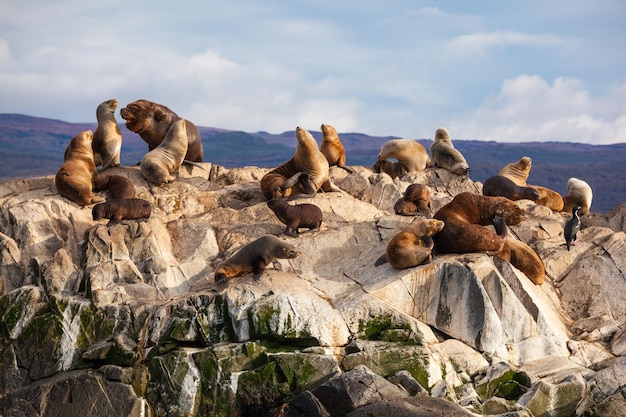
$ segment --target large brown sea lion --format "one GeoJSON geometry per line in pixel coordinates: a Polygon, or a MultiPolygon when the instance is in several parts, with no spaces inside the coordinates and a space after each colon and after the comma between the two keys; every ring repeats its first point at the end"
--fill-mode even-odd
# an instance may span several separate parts
{"type": "Polygon", "coordinates": [[[260,182],[261,190],[267,199],[286,197],[291,195],[302,194],[310,195],[321,189],[325,191],[342,191],[332,181],[330,177],[328,159],[319,151],[317,143],[308,130],[297,126],[296,131],[297,146],[293,157],[283,164],[264,175],[260,182]]]}
{"type": "Polygon", "coordinates": [[[101,165],[104,170],[110,166],[117,167],[121,166],[120,159],[122,137],[120,129],[114,114],[118,106],[118,99],[110,99],[99,104],[96,111],[96,115],[98,124],[93,136],[92,146],[94,154],[94,160],[96,167],[101,165]]]}
{"type": "Polygon", "coordinates": [[[468,175],[470,170],[469,166],[462,154],[454,147],[448,131],[444,128],[440,128],[436,130],[434,140],[430,148],[431,157],[434,165],[445,169],[458,175],[468,175]]]}
{"type": "Polygon", "coordinates": [[[375,263],[376,267],[382,264],[386,261],[392,266],[398,269],[404,269],[432,262],[432,255],[431,253],[433,246],[432,236],[443,230],[444,222],[439,220],[418,218],[403,229],[390,240],[386,248],[386,253],[379,258],[375,263]]]}
{"type": "Polygon", "coordinates": [[[231,256],[217,266],[214,277],[216,283],[220,283],[232,278],[253,272],[255,280],[259,279],[266,267],[276,259],[292,259],[300,255],[300,251],[293,245],[273,235],[264,235],[240,248],[231,256]]]}
{"type": "Polygon", "coordinates": [[[111,223],[118,222],[122,220],[133,220],[149,218],[151,214],[151,204],[146,200],[134,198],[128,199],[111,199],[95,205],[92,210],[92,216],[94,220],[109,219],[111,223]]]}
{"type": "Polygon", "coordinates": [[[95,164],[93,158],[93,152],[92,145],[93,135],[92,131],[88,130],[80,133],[73,137],[65,152],[65,161],[56,173],[54,182],[59,194],[83,206],[99,202],[104,201],[104,198],[94,195],[93,190],[93,180],[97,173],[95,164]]]}
{"type": "Polygon", "coordinates": [[[399,165],[407,172],[415,172],[422,171],[433,165],[424,146],[415,140],[407,139],[394,139],[386,142],[381,146],[375,166],[378,162],[392,158],[397,159],[399,165]]]}
{"type": "Polygon", "coordinates": [[[285,234],[293,237],[297,237],[299,232],[298,229],[301,228],[309,229],[310,231],[319,230],[322,222],[322,213],[319,207],[313,204],[304,203],[302,204],[291,205],[283,198],[268,200],[267,205],[275,214],[280,221],[286,225],[285,234]]]}
{"type": "Polygon", "coordinates": [[[483,185],[482,191],[484,196],[496,196],[505,197],[513,201],[525,199],[531,200],[535,202],[540,198],[539,192],[536,188],[528,186],[519,186],[509,178],[500,175],[496,175],[488,178],[483,185]]]}
{"type": "Polygon", "coordinates": [[[177,178],[171,174],[178,171],[184,159],[187,149],[186,119],[179,119],[171,125],[164,140],[156,148],[144,155],[140,164],[140,172],[147,180],[157,185],[173,181],[177,178]]]}
{"type": "Polygon", "coordinates": [[[323,135],[322,142],[319,149],[329,162],[329,166],[337,166],[353,174],[354,170],[346,166],[346,156],[344,147],[340,140],[336,130],[331,124],[321,124],[321,130],[323,135]]]}
{"type": "Polygon", "coordinates": [[[571,212],[574,206],[579,206],[579,215],[584,215],[589,213],[592,202],[593,194],[590,185],[586,182],[577,178],[573,177],[567,181],[567,193],[563,198],[564,204],[561,212],[571,212]]]}
{"type": "MultiPolygon", "coordinates": [[[[149,151],[155,149],[165,138],[169,130],[173,123],[181,119],[178,115],[167,107],[163,105],[146,100],[142,99],[130,103],[125,107],[120,110],[121,117],[126,120],[126,127],[130,130],[140,135],[143,140],[148,144],[149,151]]],[[[203,149],[200,134],[198,129],[191,121],[187,120],[187,141],[188,145],[184,160],[194,162],[202,162],[203,158],[203,149]]]]}

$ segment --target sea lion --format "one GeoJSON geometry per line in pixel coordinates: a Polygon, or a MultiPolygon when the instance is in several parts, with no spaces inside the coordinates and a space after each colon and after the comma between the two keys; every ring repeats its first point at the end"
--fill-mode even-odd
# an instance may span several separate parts
{"type": "Polygon", "coordinates": [[[499,171],[498,175],[504,176],[510,179],[519,186],[525,186],[531,169],[532,163],[532,158],[525,156],[518,161],[514,163],[509,163],[499,171]]]}
{"type": "Polygon", "coordinates": [[[584,181],[574,177],[571,177],[567,183],[567,194],[563,198],[564,204],[561,211],[569,213],[575,205],[579,206],[579,215],[584,215],[589,213],[592,202],[593,193],[589,184],[584,181]]]}
{"type": "Polygon", "coordinates": [[[97,175],[96,167],[94,162],[92,145],[93,133],[90,129],[80,133],[73,137],[65,151],[65,161],[56,173],[54,182],[59,194],[83,206],[99,202],[104,201],[104,198],[94,195],[92,190],[94,177],[97,175]]]}
{"type": "Polygon", "coordinates": [[[94,180],[94,190],[99,191],[107,190],[110,198],[113,199],[127,199],[134,198],[135,194],[135,188],[133,183],[126,177],[118,175],[106,175],[98,174],[94,180]]]}
{"type": "Polygon", "coordinates": [[[268,199],[283,197],[299,194],[312,195],[321,189],[325,191],[342,191],[331,181],[328,161],[324,155],[319,151],[317,143],[309,131],[297,126],[296,131],[297,146],[293,157],[283,164],[264,175],[259,183],[264,196],[268,199]]]}
{"type": "Polygon", "coordinates": [[[329,124],[322,124],[321,129],[323,136],[320,150],[327,160],[328,160],[329,166],[337,166],[345,170],[350,173],[354,173],[354,170],[346,166],[346,156],[344,147],[340,140],[335,128],[329,124]]]}
{"type": "Polygon", "coordinates": [[[415,172],[422,171],[432,166],[431,160],[425,148],[417,141],[410,139],[395,139],[385,142],[381,147],[376,162],[391,158],[395,158],[403,169],[407,172],[415,172]]]}
{"type": "Polygon", "coordinates": [[[544,282],[545,276],[545,266],[543,262],[536,252],[531,247],[512,236],[509,232],[504,218],[496,215],[493,221],[496,232],[499,236],[506,240],[510,250],[510,263],[525,274],[535,285],[540,285],[544,282]]]}
{"type": "Polygon", "coordinates": [[[514,201],[526,199],[536,202],[540,197],[539,191],[535,187],[519,186],[509,178],[499,175],[488,178],[483,185],[482,192],[484,196],[499,196],[507,198],[514,201]]]}
{"type": "Polygon", "coordinates": [[[300,255],[300,251],[293,245],[273,235],[264,235],[247,244],[241,248],[231,256],[217,266],[214,277],[216,283],[220,283],[235,277],[244,275],[252,272],[255,280],[258,280],[266,267],[276,259],[292,259],[300,255]]]}
{"type": "Polygon", "coordinates": [[[496,214],[503,217],[508,224],[514,225],[520,223],[523,217],[523,210],[512,201],[504,197],[489,197],[467,192],[456,194],[452,201],[442,207],[434,214],[433,218],[444,221],[445,225],[443,229],[433,237],[436,251],[440,253],[457,253],[486,252],[490,255],[494,255],[508,261],[510,260],[510,250],[504,239],[483,226],[491,225],[496,214]]]}
{"type": "Polygon", "coordinates": [[[578,213],[580,208],[577,206],[572,207],[572,217],[566,223],[564,227],[564,235],[566,243],[567,249],[569,251],[571,245],[576,245],[575,240],[576,242],[577,234],[580,230],[581,225],[581,221],[578,213]]]}
{"type": "Polygon", "coordinates": [[[444,128],[438,128],[435,133],[434,140],[430,148],[431,157],[434,165],[445,169],[451,172],[461,176],[469,174],[470,170],[469,166],[462,154],[454,147],[448,131],[444,128]]]}
{"type": "Polygon", "coordinates": [[[432,209],[431,198],[429,189],[426,185],[418,184],[412,184],[407,187],[402,198],[397,200],[394,206],[394,210],[395,214],[408,216],[421,215],[430,218],[432,209]]]}
{"type": "Polygon", "coordinates": [[[403,167],[403,165],[398,162],[394,162],[387,160],[377,160],[373,167],[373,171],[377,173],[385,173],[392,178],[400,177],[404,175],[409,172],[403,167]]]}
{"type": "Polygon", "coordinates": [[[98,124],[93,136],[92,146],[94,154],[94,161],[96,166],[102,166],[103,170],[111,166],[118,167],[121,165],[120,160],[122,137],[120,129],[114,114],[118,106],[118,99],[110,99],[99,104],[96,111],[96,115],[98,124]]]}
{"type": "Polygon", "coordinates": [[[151,204],[147,201],[143,199],[131,198],[126,198],[122,199],[110,199],[105,202],[97,204],[93,207],[92,212],[93,220],[110,219],[110,223],[118,222],[122,220],[133,220],[149,218],[151,214],[151,204]]]}
{"type": "Polygon", "coordinates": [[[375,263],[376,267],[388,261],[392,267],[399,269],[404,269],[432,262],[432,253],[433,243],[432,236],[443,230],[444,222],[439,220],[418,218],[403,229],[390,240],[386,248],[386,253],[379,258],[375,263]]]}
{"type": "Polygon", "coordinates": [[[298,228],[305,228],[311,231],[319,230],[322,222],[322,213],[319,207],[313,204],[302,203],[304,204],[290,205],[285,199],[279,198],[267,201],[267,205],[275,214],[280,221],[286,225],[285,234],[293,237],[297,237],[299,232],[298,228]]]}
{"type": "Polygon", "coordinates": [[[560,212],[563,208],[564,203],[561,195],[557,192],[542,186],[528,184],[528,186],[536,189],[539,193],[539,198],[536,203],[547,207],[554,211],[560,212]]]}
{"type": "MultiPolygon", "coordinates": [[[[125,107],[120,110],[121,117],[126,121],[126,127],[133,132],[137,133],[148,145],[148,150],[151,151],[161,144],[173,123],[181,119],[178,115],[167,107],[163,105],[146,100],[142,99],[130,103],[125,107]]],[[[201,139],[198,128],[190,121],[186,119],[187,129],[187,141],[188,145],[184,160],[194,162],[202,162],[203,158],[203,151],[201,139]]]]}
{"type": "Polygon", "coordinates": [[[187,140],[186,125],[187,123],[185,119],[179,119],[171,125],[164,140],[155,148],[144,155],[140,164],[140,172],[147,180],[157,185],[173,181],[177,178],[171,174],[178,171],[184,159],[187,149],[187,140]]]}

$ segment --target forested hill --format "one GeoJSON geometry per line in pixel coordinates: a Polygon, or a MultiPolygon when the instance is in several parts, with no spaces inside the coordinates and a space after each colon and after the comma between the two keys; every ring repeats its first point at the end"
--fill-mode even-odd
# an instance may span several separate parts
{"type": "MultiPolygon", "coordinates": [[[[482,182],[490,176],[496,175],[505,164],[519,160],[523,156],[530,156],[534,160],[528,183],[546,186],[564,195],[568,178],[575,177],[582,179],[590,184],[594,192],[592,212],[606,213],[617,205],[626,201],[626,143],[610,145],[590,145],[574,143],[554,142],[506,143],[455,138],[452,131],[454,146],[461,151],[470,165],[472,180],[482,182]]],[[[63,153],[71,138],[80,131],[88,129],[95,130],[97,123],[70,123],[62,121],[17,114],[0,114],[0,180],[12,178],[29,177],[54,174],[63,162],[63,153]]],[[[293,131],[276,134],[261,132],[250,133],[199,126],[203,143],[205,160],[228,168],[242,166],[275,167],[292,157],[296,143],[293,131]]],[[[340,138],[346,150],[349,165],[371,166],[375,161],[380,145],[394,137],[376,137],[358,133],[340,133],[340,138]]],[[[138,164],[148,147],[137,134],[129,131],[120,123],[123,139],[121,160],[123,165],[138,164]]],[[[313,136],[321,143],[322,132],[311,129],[313,136]]],[[[428,149],[432,141],[414,137],[428,149]]]]}

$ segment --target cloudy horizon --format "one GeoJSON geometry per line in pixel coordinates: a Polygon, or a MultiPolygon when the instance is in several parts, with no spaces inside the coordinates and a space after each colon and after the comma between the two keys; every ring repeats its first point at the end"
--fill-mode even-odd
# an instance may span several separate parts
{"type": "Polygon", "coordinates": [[[50,3],[39,0],[16,2],[0,0],[0,113],[19,113],[74,122],[94,122],[96,105],[105,100],[117,97],[121,107],[139,98],[160,102],[198,125],[235,130],[281,133],[302,126],[316,131],[323,122],[333,124],[338,131],[413,138],[432,138],[437,127],[447,127],[453,138],[491,140],[502,142],[558,141],[604,144],[626,142],[626,66],[622,47],[626,33],[623,28],[626,4],[618,0],[574,1],[450,2],[394,0],[386,2],[319,2],[240,1],[231,3],[191,1],[176,5],[159,0],[146,5],[111,0],[101,4],[69,0],[50,3]]]}

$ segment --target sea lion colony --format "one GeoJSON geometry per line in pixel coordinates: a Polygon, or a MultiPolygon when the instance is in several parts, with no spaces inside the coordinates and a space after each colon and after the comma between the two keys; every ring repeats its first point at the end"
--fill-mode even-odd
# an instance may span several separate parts
{"type": "MultiPolygon", "coordinates": [[[[558,212],[572,212],[574,222],[581,215],[589,213],[592,197],[591,187],[581,179],[571,178],[568,183],[568,194],[562,197],[555,191],[526,183],[531,167],[532,160],[525,155],[519,161],[505,165],[489,183],[485,195],[461,193],[431,216],[429,186],[413,183],[397,203],[395,214],[418,216],[411,224],[398,232],[390,241],[386,251],[376,263],[376,267],[388,262],[395,268],[419,267],[441,253],[485,252],[509,261],[537,284],[543,283],[544,269],[542,261],[531,248],[508,233],[507,225],[519,224],[524,214],[514,201],[527,198],[558,212]],[[485,226],[494,226],[494,232],[485,226]]],[[[122,139],[114,117],[117,99],[101,102],[96,112],[100,131],[95,139],[91,131],[79,132],[72,140],[65,151],[64,160],[55,177],[55,185],[59,194],[83,206],[96,204],[92,210],[94,220],[109,219],[109,225],[122,221],[135,221],[148,218],[151,213],[151,203],[134,197],[134,186],[128,178],[100,173],[110,167],[118,166],[122,139]],[[107,202],[97,192],[107,191],[107,202]],[[102,164],[101,172],[95,169],[102,164]]],[[[259,182],[259,189],[268,201],[268,207],[280,221],[288,226],[283,233],[297,239],[300,235],[298,228],[309,228],[309,233],[319,231],[322,221],[322,211],[313,204],[288,204],[287,200],[304,197],[314,198],[318,191],[344,192],[332,182],[330,166],[337,165],[352,175],[355,171],[346,164],[346,153],[334,127],[328,124],[322,124],[323,141],[320,148],[310,132],[301,127],[295,129],[297,145],[293,158],[268,172],[259,182]]],[[[142,160],[140,172],[153,186],[161,186],[177,179],[176,174],[182,163],[199,163],[203,160],[202,144],[197,127],[165,106],[145,100],[136,100],[119,111],[128,128],[139,135],[148,145],[148,151],[142,160]]],[[[393,139],[383,145],[372,168],[373,172],[399,177],[407,173],[440,167],[460,176],[469,176],[469,166],[459,151],[454,148],[447,129],[438,128],[430,155],[419,142],[409,139],[393,139]]],[[[293,244],[275,236],[261,236],[226,257],[216,268],[213,280],[223,283],[234,277],[252,273],[257,280],[268,265],[277,259],[290,259],[302,254],[293,244]]],[[[567,251],[575,237],[568,222],[567,239],[567,251]]]]}

